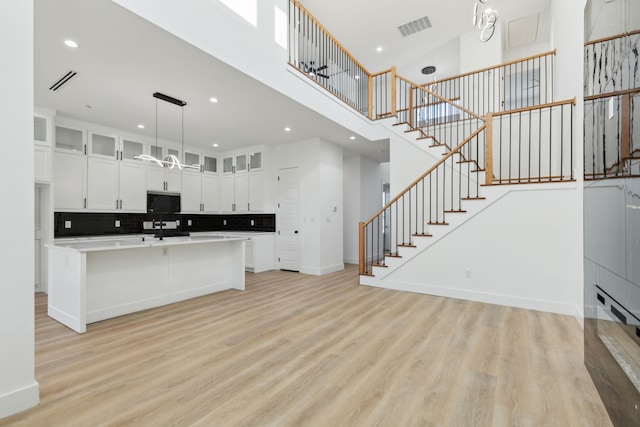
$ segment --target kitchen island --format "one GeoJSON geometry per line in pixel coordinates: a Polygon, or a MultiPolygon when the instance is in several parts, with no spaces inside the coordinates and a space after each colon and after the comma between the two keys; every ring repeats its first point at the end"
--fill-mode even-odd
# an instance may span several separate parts
{"type": "Polygon", "coordinates": [[[111,239],[82,239],[60,242],[48,245],[49,257],[49,282],[48,315],[79,333],[85,333],[87,324],[228,289],[244,290],[244,247],[245,239],[214,236],[184,236],[161,239],[134,237],[111,239]]]}

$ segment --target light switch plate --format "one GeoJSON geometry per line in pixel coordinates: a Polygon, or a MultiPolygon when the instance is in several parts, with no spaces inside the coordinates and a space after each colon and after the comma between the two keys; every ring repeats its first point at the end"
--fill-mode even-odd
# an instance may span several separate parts
{"type": "Polygon", "coordinates": [[[65,221],[65,225],[64,223],[66,229],[70,229],[71,227],[71,221],[65,221]]]}
{"type": "Polygon", "coordinates": [[[192,226],[192,220],[190,219],[187,220],[187,225],[190,226],[192,226]]]}
{"type": "Polygon", "coordinates": [[[255,225],[255,221],[253,219],[250,221],[250,225],[253,226],[255,225]]]}

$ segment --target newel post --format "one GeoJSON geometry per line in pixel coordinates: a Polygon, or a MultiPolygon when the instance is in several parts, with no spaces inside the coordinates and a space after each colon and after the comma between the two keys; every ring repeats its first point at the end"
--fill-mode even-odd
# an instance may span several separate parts
{"type": "Polygon", "coordinates": [[[360,222],[359,225],[359,274],[364,275],[365,273],[365,227],[363,222],[360,222]]]}
{"type": "Polygon", "coordinates": [[[396,79],[396,68],[394,65],[391,69],[391,115],[395,117],[397,112],[396,107],[396,79]]]}
{"type": "Polygon", "coordinates": [[[491,185],[493,182],[493,166],[492,143],[492,135],[493,115],[491,112],[487,112],[485,119],[485,181],[485,185],[491,185]]]}
{"type": "Polygon", "coordinates": [[[368,76],[368,116],[370,120],[374,120],[373,103],[373,77],[371,74],[367,74],[368,76]]]}

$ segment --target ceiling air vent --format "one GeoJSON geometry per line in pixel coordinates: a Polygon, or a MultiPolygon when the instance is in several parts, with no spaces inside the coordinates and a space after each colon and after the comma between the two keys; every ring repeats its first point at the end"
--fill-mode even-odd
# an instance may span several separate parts
{"type": "Polygon", "coordinates": [[[71,79],[77,75],[77,72],[71,71],[67,73],[54,83],[49,89],[49,90],[56,91],[71,80],[71,79]]]}
{"type": "Polygon", "coordinates": [[[404,38],[408,36],[427,29],[432,27],[429,18],[426,16],[421,18],[407,23],[397,27],[404,38]]]}

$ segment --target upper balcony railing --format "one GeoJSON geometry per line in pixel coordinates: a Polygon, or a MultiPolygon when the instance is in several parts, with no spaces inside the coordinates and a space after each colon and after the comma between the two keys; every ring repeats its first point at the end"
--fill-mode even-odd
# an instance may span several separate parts
{"type": "Polygon", "coordinates": [[[640,109],[640,56],[637,52],[640,48],[640,30],[629,32],[585,43],[584,52],[585,67],[584,126],[584,172],[586,180],[595,179],[640,176],[640,109]]]}

